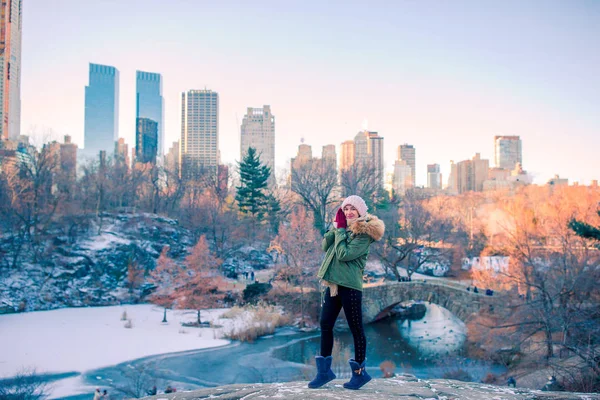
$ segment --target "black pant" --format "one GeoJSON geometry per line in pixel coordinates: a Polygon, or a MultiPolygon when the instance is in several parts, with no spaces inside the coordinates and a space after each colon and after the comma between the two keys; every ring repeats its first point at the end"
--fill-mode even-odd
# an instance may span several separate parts
{"type": "Polygon", "coordinates": [[[341,286],[338,286],[338,295],[334,297],[330,297],[330,288],[326,289],[325,295],[320,317],[321,335],[321,356],[326,357],[332,355],[333,341],[333,330],[335,322],[342,308],[343,307],[354,341],[355,356],[354,360],[360,364],[366,359],[366,340],[362,320],[362,292],[357,290],[341,286]]]}

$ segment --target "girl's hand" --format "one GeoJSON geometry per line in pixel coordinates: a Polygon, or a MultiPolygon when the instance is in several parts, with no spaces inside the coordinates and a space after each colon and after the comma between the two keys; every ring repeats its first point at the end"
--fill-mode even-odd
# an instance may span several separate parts
{"type": "Polygon", "coordinates": [[[345,215],[342,209],[340,208],[337,212],[335,220],[334,225],[337,228],[341,228],[346,229],[348,225],[347,224],[347,220],[345,215]]]}

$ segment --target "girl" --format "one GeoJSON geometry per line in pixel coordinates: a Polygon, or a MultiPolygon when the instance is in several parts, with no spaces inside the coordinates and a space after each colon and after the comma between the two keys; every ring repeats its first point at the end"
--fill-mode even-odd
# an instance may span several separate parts
{"type": "Polygon", "coordinates": [[[325,233],[321,247],[326,254],[319,271],[318,276],[326,287],[320,316],[321,336],[321,354],[316,356],[317,376],[308,384],[309,388],[319,388],[336,377],[331,369],[333,341],[333,328],[340,311],[343,307],[354,341],[355,358],[349,360],[352,376],[349,382],[344,383],[344,388],[357,390],[372,379],[365,370],[366,342],[362,319],[362,278],[371,243],[382,238],[385,230],[383,222],[376,217],[367,213],[367,205],[361,197],[353,195],[346,198],[336,215],[333,229],[325,233]]]}

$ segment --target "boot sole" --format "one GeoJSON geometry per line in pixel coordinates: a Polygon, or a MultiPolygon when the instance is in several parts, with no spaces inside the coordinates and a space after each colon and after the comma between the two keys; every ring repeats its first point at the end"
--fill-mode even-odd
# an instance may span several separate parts
{"type": "Polygon", "coordinates": [[[316,389],[321,387],[325,385],[335,379],[336,379],[335,375],[334,377],[317,386],[318,385],[311,385],[309,382],[308,387],[308,388],[312,389],[316,389]]]}
{"type": "Polygon", "coordinates": [[[369,377],[369,379],[365,382],[360,385],[361,386],[355,387],[350,387],[345,384],[342,386],[346,389],[353,390],[358,390],[368,383],[373,378],[369,377]]]}

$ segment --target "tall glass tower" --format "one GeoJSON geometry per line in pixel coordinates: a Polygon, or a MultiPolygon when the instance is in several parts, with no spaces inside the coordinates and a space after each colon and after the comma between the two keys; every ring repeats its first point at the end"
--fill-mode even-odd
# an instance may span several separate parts
{"type": "Polygon", "coordinates": [[[89,68],[89,84],[85,89],[85,104],[84,153],[86,157],[97,157],[99,151],[106,151],[106,154],[112,154],[115,147],[115,143],[118,139],[118,118],[119,96],[119,72],[115,67],[90,63],[89,68]]]}
{"type": "Polygon", "coordinates": [[[157,123],[149,118],[137,118],[136,135],[136,162],[147,163],[156,163],[157,155],[157,140],[158,136],[157,123]]]}
{"type": "Polygon", "coordinates": [[[162,93],[162,75],[155,73],[140,71],[136,71],[136,127],[140,118],[149,119],[157,123],[157,130],[158,134],[157,143],[157,154],[155,158],[161,163],[164,152],[164,103],[162,93]]]}

